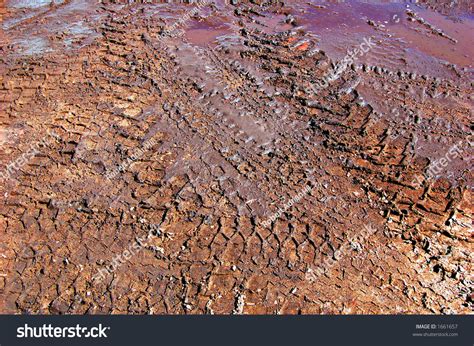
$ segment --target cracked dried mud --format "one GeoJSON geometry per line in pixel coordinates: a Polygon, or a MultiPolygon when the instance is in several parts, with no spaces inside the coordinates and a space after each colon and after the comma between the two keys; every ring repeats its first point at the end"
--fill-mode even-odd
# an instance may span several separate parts
{"type": "Polygon", "coordinates": [[[0,1],[0,149],[1,178],[0,227],[0,313],[54,314],[470,314],[473,308],[472,264],[473,198],[472,162],[474,22],[472,2],[425,1],[407,2],[241,1],[127,3],[116,1],[16,1],[0,1]],[[367,51],[345,60],[346,54],[365,42],[367,51]],[[152,228],[160,230],[145,242],[141,241],[152,228]]]}

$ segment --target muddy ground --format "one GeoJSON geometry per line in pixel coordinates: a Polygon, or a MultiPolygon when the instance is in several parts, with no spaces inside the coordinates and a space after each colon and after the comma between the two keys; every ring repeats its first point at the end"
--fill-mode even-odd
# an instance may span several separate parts
{"type": "Polygon", "coordinates": [[[1,30],[0,43],[0,180],[0,313],[49,314],[363,314],[466,314],[472,312],[473,187],[472,165],[474,16],[471,2],[429,1],[409,2],[235,1],[189,4],[181,2],[125,5],[119,1],[0,1],[1,30]],[[348,60],[345,55],[365,42],[366,51],[348,60]]]}

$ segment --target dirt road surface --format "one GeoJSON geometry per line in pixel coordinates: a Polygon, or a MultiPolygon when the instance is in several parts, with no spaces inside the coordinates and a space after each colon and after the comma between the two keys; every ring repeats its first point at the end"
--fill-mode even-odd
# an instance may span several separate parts
{"type": "Polygon", "coordinates": [[[472,2],[422,1],[418,3],[283,1],[203,1],[142,4],[116,1],[1,1],[0,78],[0,313],[47,314],[431,314],[472,313],[473,187],[472,164],[474,24],[472,2]]]}

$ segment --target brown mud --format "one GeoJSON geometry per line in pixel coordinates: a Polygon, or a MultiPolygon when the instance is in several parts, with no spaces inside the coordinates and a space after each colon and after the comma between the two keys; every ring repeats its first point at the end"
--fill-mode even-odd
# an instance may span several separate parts
{"type": "Polygon", "coordinates": [[[0,162],[2,170],[0,212],[0,313],[253,314],[382,314],[405,313],[439,314],[472,313],[472,197],[473,59],[474,55],[473,10],[469,2],[431,1],[407,2],[215,1],[205,6],[174,1],[146,4],[105,1],[99,4],[84,0],[44,1],[13,0],[0,2],[1,30],[0,43],[0,162]],[[316,90],[312,87],[325,78],[345,55],[370,37],[375,46],[347,66],[327,87],[316,90]],[[161,232],[100,281],[97,275],[155,225],[161,232]],[[431,177],[426,172],[441,158],[448,162],[431,177]],[[35,156],[17,161],[34,146],[35,156]],[[123,171],[113,177],[109,174],[126,161],[123,171]],[[19,166],[4,173],[14,160],[19,166]],[[308,187],[310,191],[298,199],[294,198],[308,187]],[[451,149],[457,143],[460,149],[456,156],[451,149]],[[188,16],[186,23],[173,25],[188,16]]]}

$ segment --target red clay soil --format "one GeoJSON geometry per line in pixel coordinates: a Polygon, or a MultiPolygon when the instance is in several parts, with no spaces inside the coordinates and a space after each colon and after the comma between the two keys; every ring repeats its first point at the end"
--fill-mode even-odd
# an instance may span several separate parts
{"type": "Polygon", "coordinates": [[[448,7],[440,5],[371,4],[294,1],[217,1],[202,7],[186,4],[127,4],[72,0],[68,1],[6,1],[0,8],[3,29],[0,38],[0,191],[0,312],[30,314],[403,314],[467,314],[472,312],[472,210],[472,83],[473,39],[462,28],[472,29],[472,8],[462,6],[446,14],[448,7]],[[358,47],[366,38],[375,43],[371,50],[347,64],[327,86],[317,87],[342,62],[347,50],[358,47]],[[150,230],[157,231],[143,242],[150,230]]]}

